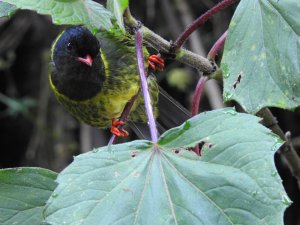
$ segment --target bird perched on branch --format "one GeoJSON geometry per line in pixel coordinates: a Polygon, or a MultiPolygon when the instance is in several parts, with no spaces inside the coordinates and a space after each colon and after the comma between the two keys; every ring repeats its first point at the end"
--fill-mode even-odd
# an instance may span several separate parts
{"type": "MultiPolygon", "coordinates": [[[[127,130],[117,128],[119,125],[123,125],[123,121],[118,120],[127,102],[138,93],[140,85],[140,81],[137,69],[137,64],[134,43],[133,39],[123,33],[113,32],[103,32],[97,33],[95,37],[88,29],[82,26],[78,26],[69,28],[62,32],[55,41],[52,48],[52,56],[51,71],[49,77],[51,87],[58,101],[77,119],[89,125],[100,128],[110,128],[112,133],[118,136],[128,136],[127,130]]],[[[147,122],[142,96],[140,94],[133,106],[129,117],[129,121],[138,122],[147,122]]],[[[155,114],[157,114],[158,86],[154,78],[149,75],[148,80],[149,89],[155,114]]],[[[155,69],[161,70],[164,66],[162,58],[151,56],[149,66],[155,69]]],[[[149,54],[146,49],[144,49],[145,61],[146,65],[149,54]]]]}

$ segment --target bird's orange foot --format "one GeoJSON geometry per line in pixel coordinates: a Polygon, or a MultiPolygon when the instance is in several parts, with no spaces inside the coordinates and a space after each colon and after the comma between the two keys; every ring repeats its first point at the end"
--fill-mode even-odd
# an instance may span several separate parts
{"type": "Polygon", "coordinates": [[[159,71],[163,71],[164,67],[165,67],[164,62],[164,58],[163,60],[160,56],[156,55],[152,55],[148,57],[148,62],[151,69],[159,71]]]}
{"type": "Polygon", "coordinates": [[[117,128],[120,126],[122,127],[124,125],[124,121],[118,121],[120,120],[113,119],[112,121],[112,125],[110,131],[113,134],[119,137],[125,137],[129,135],[129,133],[127,131],[122,128],[117,128]]]}

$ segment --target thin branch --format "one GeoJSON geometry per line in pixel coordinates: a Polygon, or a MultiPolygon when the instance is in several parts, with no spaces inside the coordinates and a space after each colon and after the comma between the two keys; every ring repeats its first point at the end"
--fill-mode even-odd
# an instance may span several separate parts
{"type": "MultiPolygon", "coordinates": [[[[188,2],[190,1],[175,0],[175,6],[174,6],[180,15],[181,21],[176,24],[179,28],[178,24],[182,24],[181,29],[177,32],[176,33],[176,38],[178,38],[178,34],[180,34],[182,30],[183,30],[191,24],[192,24],[194,20],[193,13],[191,9],[191,3],[188,2]]],[[[190,50],[200,55],[205,56],[206,54],[204,45],[203,40],[203,36],[201,36],[200,31],[199,29],[194,31],[190,36],[188,41],[189,41],[190,50]]],[[[171,23],[175,23],[171,21],[167,24],[171,23]]],[[[208,7],[206,8],[211,8],[212,6],[208,7]]],[[[176,15],[175,15],[175,16],[179,17],[176,15]]]]}
{"type": "MultiPolygon", "coordinates": [[[[194,92],[192,107],[192,116],[194,116],[198,114],[199,110],[200,101],[205,85],[205,84],[208,79],[208,77],[202,76],[199,80],[197,84],[196,88],[194,92]]],[[[196,154],[200,156],[201,155],[201,151],[198,144],[194,147],[194,150],[193,150],[196,154]]]]}
{"type": "Polygon", "coordinates": [[[224,46],[227,35],[227,31],[225,31],[221,36],[215,43],[209,52],[207,58],[210,60],[214,60],[216,55],[220,50],[223,46],[224,46]]]}
{"type": "MultiPolygon", "coordinates": [[[[175,49],[173,44],[172,44],[146,27],[142,25],[140,29],[143,35],[143,38],[146,44],[160,52],[160,53],[173,56],[175,60],[177,60],[198,70],[204,72],[204,74],[211,74],[215,69],[209,60],[204,57],[182,48],[175,49]]],[[[124,20],[129,29],[133,30],[141,24],[131,15],[129,8],[127,8],[124,13],[124,20]]]]}
{"type": "Polygon", "coordinates": [[[143,39],[143,35],[140,29],[136,29],[135,34],[135,45],[137,58],[139,74],[140,74],[141,86],[142,91],[144,99],[144,102],[148,119],[148,123],[149,125],[151,138],[152,142],[156,143],[158,139],[158,134],[154,116],[148,86],[146,73],[144,64],[143,45],[142,47],[143,39]]]}
{"type": "Polygon", "coordinates": [[[205,85],[205,84],[208,79],[207,77],[203,76],[199,79],[199,80],[196,87],[193,98],[192,107],[192,116],[194,116],[198,114],[199,112],[199,108],[201,96],[203,92],[205,85]]]}
{"type": "Polygon", "coordinates": [[[264,108],[259,111],[256,115],[262,118],[263,118],[262,124],[273,131],[274,133],[278,135],[281,139],[286,141],[285,135],[284,133],[279,126],[278,123],[277,119],[275,118],[269,108],[264,108]]]}
{"type": "Polygon", "coordinates": [[[199,17],[188,27],[186,29],[177,39],[174,44],[178,48],[182,46],[187,39],[197,28],[203,24],[214,15],[220,11],[236,2],[238,0],[223,0],[223,1],[219,3],[199,17]]]}
{"type": "MultiPolygon", "coordinates": [[[[221,108],[225,107],[224,106],[223,100],[220,88],[216,81],[214,79],[210,79],[210,81],[206,82],[204,92],[205,92],[208,99],[210,105],[212,109],[221,108]]],[[[180,13],[182,16],[182,22],[184,26],[185,27],[189,26],[193,21],[191,9],[186,1],[178,0],[175,1],[176,8],[180,13]]],[[[197,30],[191,35],[189,40],[190,44],[190,49],[194,52],[200,55],[207,55],[202,45],[202,38],[200,34],[199,30],[197,30]]],[[[215,78],[215,72],[210,75],[209,74],[209,78],[215,78]]],[[[202,75],[201,71],[198,74],[202,75]]],[[[211,8],[213,6],[211,6],[207,8],[211,8]]],[[[217,64],[216,67],[217,69],[217,64]]]]}

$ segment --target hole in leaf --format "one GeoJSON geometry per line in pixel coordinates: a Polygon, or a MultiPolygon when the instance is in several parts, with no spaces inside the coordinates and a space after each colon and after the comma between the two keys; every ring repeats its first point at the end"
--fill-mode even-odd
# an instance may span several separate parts
{"type": "Polygon", "coordinates": [[[200,150],[201,150],[204,145],[206,142],[205,141],[201,141],[201,143],[200,141],[198,145],[200,150]]]}
{"type": "Polygon", "coordinates": [[[242,70],[238,76],[237,80],[234,82],[233,87],[235,90],[237,86],[239,84],[240,84],[242,76],[242,70]]]}
{"type": "Polygon", "coordinates": [[[200,152],[206,147],[206,148],[211,149],[213,146],[213,144],[209,142],[207,141],[209,140],[204,140],[200,142],[199,141],[198,145],[200,152]]]}

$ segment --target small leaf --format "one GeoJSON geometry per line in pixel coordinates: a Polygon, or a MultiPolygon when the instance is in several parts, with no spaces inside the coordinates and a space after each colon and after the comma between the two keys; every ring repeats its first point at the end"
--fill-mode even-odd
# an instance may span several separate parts
{"type": "Polygon", "coordinates": [[[114,15],[120,28],[124,30],[125,30],[123,18],[123,15],[125,10],[128,6],[129,4],[128,0],[108,0],[107,3],[107,7],[114,15]]]}
{"type": "Polygon", "coordinates": [[[19,99],[14,99],[4,95],[1,92],[0,95],[0,102],[6,105],[7,106],[7,110],[5,111],[3,111],[3,113],[8,115],[9,116],[14,116],[20,114],[26,115],[29,113],[29,109],[35,106],[36,106],[36,102],[33,99],[24,97],[25,98],[19,99]]]}
{"type": "Polygon", "coordinates": [[[41,0],[3,0],[3,1],[14,5],[21,9],[25,9],[34,10],[41,14],[50,15],[52,16],[52,21],[56,24],[85,25],[91,29],[91,30],[103,28],[107,30],[111,28],[112,26],[110,19],[112,14],[101,5],[91,0],[47,0],[49,1],[41,0]]]}
{"type": "Polygon", "coordinates": [[[63,223],[68,224],[125,224],[162,225],[166,224],[183,225],[215,224],[222,225],[228,224],[259,225],[276,225],[283,224],[283,213],[289,201],[285,193],[278,175],[274,173],[275,168],[273,162],[274,153],[282,143],[280,139],[258,123],[259,119],[251,115],[238,113],[232,109],[224,109],[203,113],[189,120],[184,124],[163,134],[158,143],[154,144],[148,141],[136,141],[123,144],[104,147],[81,155],[75,158],[74,162],[61,173],[58,178],[59,185],[55,191],[56,195],[49,199],[45,213],[47,222],[54,225],[63,223]],[[192,152],[185,150],[185,146],[192,146],[201,141],[203,156],[199,157],[192,152]]]}
{"type": "Polygon", "coordinates": [[[0,1],[0,17],[11,16],[17,9],[17,7],[13,5],[0,1]]]}
{"type": "Polygon", "coordinates": [[[267,106],[273,106],[286,109],[293,109],[300,105],[300,12],[300,7],[299,0],[287,0],[283,1],[275,0],[243,0],[239,4],[231,21],[222,61],[222,66],[224,77],[224,91],[223,95],[225,101],[234,100],[238,101],[247,112],[254,113],[267,106]]]}
{"type": "Polygon", "coordinates": [[[56,186],[55,180],[57,175],[53,172],[45,169],[37,168],[17,168],[13,169],[6,169],[0,170],[0,225],[25,224],[40,224],[43,220],[43,211],[47,200],[50,196],[56,186]]]}

